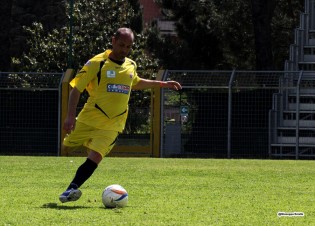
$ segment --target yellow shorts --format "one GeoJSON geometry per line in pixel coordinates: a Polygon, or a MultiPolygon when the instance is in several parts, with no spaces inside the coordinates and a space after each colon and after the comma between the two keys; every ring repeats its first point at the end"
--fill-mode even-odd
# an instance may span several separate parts
{"type": "Polygon", "coordinates": [[[71,133],[66,135],[63,142],[64,145],[69,147],[82,146],[82,145],[86,147],[91,150],[95,151],[99,153],[104,157],[105,156],[110,152],[114,145],[117,139],[118,133],[119,135],[118,131],[102,130],[98,129],[77,121],[75,127],[75,128],[71,133]]]}

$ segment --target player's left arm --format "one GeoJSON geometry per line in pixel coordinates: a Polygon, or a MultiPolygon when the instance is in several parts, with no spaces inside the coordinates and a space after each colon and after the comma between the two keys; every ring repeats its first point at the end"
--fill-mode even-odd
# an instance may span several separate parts
{"type": "Polygon", "coordinates": [[[138,83],[132,86],[132,89],[137,90],[147,89],[152,88],[169,88],[171,89],[178,90],[182,89],[181,84],[176,81],[161,81],[145,79],[141,78],[138,82],[138,83]]]}

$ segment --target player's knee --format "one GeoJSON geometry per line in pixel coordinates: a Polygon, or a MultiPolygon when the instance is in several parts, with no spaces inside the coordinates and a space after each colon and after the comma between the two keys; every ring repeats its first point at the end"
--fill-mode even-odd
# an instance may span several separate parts
{"type": "Polygon", "coordinates": [[[97,164],[98,164],[102,161],[103,157],[100,153],[96,152],[97,151],[90,150],[88,156],[88,158],[97,164]]]}

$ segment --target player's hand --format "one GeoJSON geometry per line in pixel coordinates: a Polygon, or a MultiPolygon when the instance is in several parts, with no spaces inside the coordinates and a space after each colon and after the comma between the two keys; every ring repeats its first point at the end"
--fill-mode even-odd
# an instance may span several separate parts
{"type": "Polygon", "coordinates": [[[182,89],[182,86],[180,85],[181,84],[175,81],[167,81],[162,83],[161,87],[166,88],[170,88],[175,90],[179,90],[182,89]]]}
{"type": "Polygon", "coordinates": [[[68,133],[70,133],[73,129],[74,131],[75,125],[75,117],[70,117],[68,116],[65,120],[63,125],[63,129],[68,133]]]}

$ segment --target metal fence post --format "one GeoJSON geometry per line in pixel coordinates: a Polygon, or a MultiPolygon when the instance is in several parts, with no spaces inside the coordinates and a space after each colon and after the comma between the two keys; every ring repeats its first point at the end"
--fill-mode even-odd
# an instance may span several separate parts
{"type": "MultiPolygon", "coordinates": [[[[164,140],[164,89],[162,88],[160,92],[160,97],[161,95],[160,102],[161,121],[160,124],[160,157],[163,157],[164,153],[164,149],[163,151],[164,145],[163,146],[164,140]]],[[[168,74],[169,73],[168,70],[165,70],[162,76],[161,81],[165,81],[168,74]]]]}
{"type": "Polygon", "coordinates": [[[234,69],[231,74],[231,75],[228,87],[229,94],[228,97],[228,118],[227,141],[227,157],[230,158],[231,158],[231,135],[232,117],[232,86],[235,73],[235,69],[234,69]]]}

